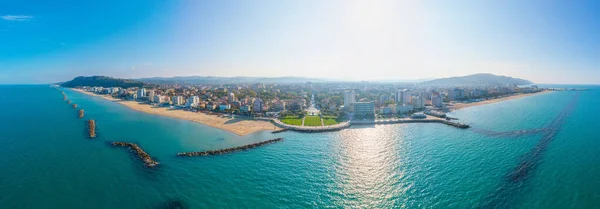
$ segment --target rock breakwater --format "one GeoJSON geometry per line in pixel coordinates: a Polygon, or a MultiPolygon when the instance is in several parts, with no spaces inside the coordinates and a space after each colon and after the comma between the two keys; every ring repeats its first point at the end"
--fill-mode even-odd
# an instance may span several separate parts
{"type": "Polygon", "coordinates": [[[256,143],[246,145],[237,147],[223,149],[217,150],[213,150],[197,152],[182,152],[177,154],[177,156],[189,156],[187,157],[196,156],[219,155],[228,153],[250,149],[276,142],[283,140],[283,138],[276,138],[274,139],[268,140],[256,143]]]}
{"type": "Polygon", "coordinates": [[[91,119],[87,121],[89,136],[91,138],[95,138],[96,136],[95,129],[96,127],[95,120],[91,120],[91,119]]]}
{"type": "Polygon", "coordinates": [[[149,155],[135,143],[123,142],[112,142],[111,144],[114,146],[127,147],[133,152],[137,155],[137,157],[141,159],[147,167],[153,167],[159,164],[159,163],[152,159],[153,158],[149,155]]]}

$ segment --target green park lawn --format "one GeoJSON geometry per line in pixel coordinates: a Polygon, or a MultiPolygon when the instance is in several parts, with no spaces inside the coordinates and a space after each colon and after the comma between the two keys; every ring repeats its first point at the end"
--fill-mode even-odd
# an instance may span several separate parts
{"type": "Polygon", "coordinates": [[[305,126],[321,126],[321,120],[319,116],[306,116],[304,123],[305,126]]]}
{"type": "Polygon", "coordinates": [[[288,116],[280,120],[283,122],[283,123],[293,125],[301,126],[302,124],[302,119],[300,118],[298,118],[294,116],[288,116]]]}
{"type": "Polygon", "coordinates": [[[333,118],[323,118],[323,122],[325,126],[338,124],[339,122],[335,120],[337,119],[333,118]]]}
{"type": "Polygon", "coordinates": [[[341,122],[339,118],[335,116],[325,115],[321,118],[323,118],[323,122],[325,126],[339,124],[341,122]]]}

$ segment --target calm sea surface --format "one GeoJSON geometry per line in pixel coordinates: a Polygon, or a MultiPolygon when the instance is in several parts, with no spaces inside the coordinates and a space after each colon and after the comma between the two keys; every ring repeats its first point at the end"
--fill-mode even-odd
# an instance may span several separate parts
{"type": "Polygon", "coordinates": [[[360,126],[338,132],[311,134],[288,132],[277,134],[262,132],[241,136],[191,122],[133,111],[117,103],[65,89],[69,99],[85,110],[85,118],[78,119],[76,110],[66,103],[58,90],[47,86],[0,86],[0,208],[314,208],[318,207],[377,208],[469,208],[473,207],[522,208],[591,208],[600,206],[600,138],[598,134],[600,110],[600,88],[591,86],[592,91],[579,92],[555,92],[455,111],[452,115],[471,125],[471,129],[463,130],[439,124],[411,124],[360,126]],[[284,141],[251,150],[218,156],[186,158],[175,157],[176,152],[226,148],[270,139],[284,136],[284,141]],[[112,141],[128,141],[137,143],[162,164],[155,168],[146,168],[134,155],[123,148],[113,148],[107,144],[112,141]],[[96,119],[98,138],[91,140],[86,138],[85,119],[96,119]],[[523,133],[518,130],[538,130],[523,133]]]}

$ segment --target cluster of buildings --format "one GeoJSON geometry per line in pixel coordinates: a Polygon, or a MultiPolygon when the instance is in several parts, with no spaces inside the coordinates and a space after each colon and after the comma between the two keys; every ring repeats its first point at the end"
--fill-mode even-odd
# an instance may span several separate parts
{"type": "Polygon", "coordinates": [[[109,94],[115,97],[158,105],[186,109],[252,115],[274,115],[285,111],[300,112],[305,110],[309,105],[310,95],[315,95],[315,106],[322,112],[339,116],[348,115],[355,117],[373,117],[377,115],[408,115],[417,112],[435,110],[447,110],[449,106],[456,102],[470,102],[518,93],[530,93],[543,90],[535,86],[526,87],[506,86],[476,87],[444,87],[440,88],[425,86],[360,82],[360,83],[308,83],[295,84],[216,84],[194,85],[162,85],[154,88],[82,87],[86,90],[100,94],[109,94]]]}
{"type": "Polygon", "coordinates": [[[344,93],[343,106],[343,110],[352,114],[356,117],[371,117],[375,115],[408,115],[417,112],[424,111],[439,110],[446,111],[451,104],[458,102],[474,102],[486,99],[510,95],[517,93],[533,93],[543,90],[534,85],[529,87],[505,86],[482,87],[448,88],[414,87],[395,90],[393,88],[381,89],[358,89],[346,90],[344,93]]]}
{"type": "Polygon", "coordinates": [[[112,96],[129,100],[133,100],[161,106],[171,106],[174,108],[178,108],[194,110],[206,110],[216,112],[259,115],[263,115],[270,112],[293,111],[302,111],[307,107],[306,94],[300,96],[280,98],[276,96],[265,96],[265,98],[260,98],[255,91],[269,95],[276,95],[282,91],[279,89],[273,90],[265,88],[264,84],[254,86],[250,87],[246,86],[217,87],[209,85],[205,86],[171,86],[167,85],[156,88],[128,88],[112,87],[108,88],[102,87],[82,87],[82,89],[99,94],[108,94],[112,96]],[[244,94],[242,98],[237,98],[237,93],[244,94]]]}
{"type": "Polygon", "coordinates": [[[376,113],[375,109],[379,110],[379,114],[388,115],[396,115],[394,114],[404,115],[425,109],[425,98],[418,95],[413,95],[409,89],[404,89],[402,90],[396,91],[392,97],[386,94],[380,95],[378,105],[379,105],[376,109],[376,103],[372,101],[356,101],[356,94],[353,90],[345,92],[344,97],[344,110],[350,112],[355,116],[360,117],[373,117],[376,113]]]}

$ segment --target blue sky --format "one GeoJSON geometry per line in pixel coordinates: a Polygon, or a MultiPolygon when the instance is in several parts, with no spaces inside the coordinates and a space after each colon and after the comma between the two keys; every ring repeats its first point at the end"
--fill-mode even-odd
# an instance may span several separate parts
{"type": "Polygon", "coordinates": [[[600,1],[391,1],[311,0],[298,1],[272,0],[245,1],[176,1],[159,0],[97,1],[24,1],[0,1],[0,83],[47,83],[68,80],[80,75],[102,75],[131,78],[163,76],[256,76],[263,77],[296,76],[358,80],[412,79],[457,76],[478,73],[490,73],[524,78],[540,83],[600,83],[600,1]]]}

